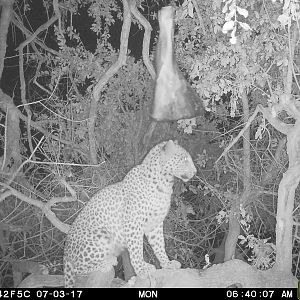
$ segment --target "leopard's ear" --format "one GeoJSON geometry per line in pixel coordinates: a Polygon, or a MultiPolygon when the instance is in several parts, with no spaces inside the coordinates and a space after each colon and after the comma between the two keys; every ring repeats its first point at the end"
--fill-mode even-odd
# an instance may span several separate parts
{"type": "Polygon", "coordinates": [[[165,154],[167,155],[172,154],[175,148],[175,144],[173,140],[169,140],[164,146],[162,149],[165,154]]]}

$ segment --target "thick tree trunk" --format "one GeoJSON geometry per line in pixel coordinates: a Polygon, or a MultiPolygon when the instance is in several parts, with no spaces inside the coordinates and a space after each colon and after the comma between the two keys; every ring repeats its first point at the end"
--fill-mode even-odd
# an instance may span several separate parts
{"type": "Polygon", "coordinates": [[[277,247],[276,262],[275,266],[278,270],[284,273],[291,273],[292,265],[292,240],[293,218],[294,201],[295,191],[299,184],[300,178],[300,161],[299,157],[300,149],[300,119],[296,121],[293,129],[287,134],[287,151],[289,158],[289,168],[284,174],[279,186],[278,195],[277,215],[276,236],[276,249],[277,247]]]}

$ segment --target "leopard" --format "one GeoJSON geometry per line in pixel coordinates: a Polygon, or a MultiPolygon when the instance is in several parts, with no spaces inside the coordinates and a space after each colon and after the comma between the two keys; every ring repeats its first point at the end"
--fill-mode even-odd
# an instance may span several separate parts
{"type": "Polygon", "coordinates": [[[134,166],[125,176],[122,181],[106,186],[92,197],[78,214],[68,232],[64,249],[64,275],[65,287],[74,287],[76,275],[86,275],[94,271],[106,272],[117,264],[117,258],[124,249],[128,249],[131,263],[137,276],[144,276],[157,268],[153,265],[144,261],[143,254],[143,237],[146,236],[162,268],[171,269],[180,269],[181,263],[175,260],[170,260],[166,252],[163,230],[163,223],[170,209],[173,186],[176,178],[186,182],[193,178],[197,171],[189,152],[179,145],[177,141],[169,140],[158,144],[151,149],[139,165],[134,166]]]}

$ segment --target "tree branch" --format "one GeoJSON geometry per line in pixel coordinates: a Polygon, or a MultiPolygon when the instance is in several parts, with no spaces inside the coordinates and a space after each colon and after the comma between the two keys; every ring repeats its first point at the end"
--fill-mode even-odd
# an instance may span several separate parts
{"type": "Polygon", "coordinates": [[[131,24],[131,15],[129,7],[127,0],[123,0],[123,22],[120,40],[120,50],[119,55],[117,60],[106,72],[100,79],[93,89],[93,94],[91,100],[89,116],[88,127],[88,134],[89,138],[90,150],[91,161],[93,164],[97,164],[97,152],[96,145],[95,128],[95,124],[97,116],[97,106],[100,96],[100,94],[103,88],[108,82],[111,77],[115,75],[118,70],[126,63],[127,52],[128,46],[128,41],[131,24]]]}
{"type": "Polygon", "coordinates": [[[19,70],[20,84],[21,100],[24,106],[25,106],[25,110],[27,114],[28,119],[27,128],[27,135],[30,152],[33,153],[33,149],[31,133],[31,129],[30,125],[32,114],[29,106],[25,105],[26,103],[27,105],[26,92],[26,88],[24,72],[24,64],[23,51],[23,47],[19,48],[19,70]]]}
{"type": "Polygon", "coordinates": [[[288,134],[289,130],[293,128],[293,124],[284,124],[286,123],[280,121],[276,116],[274,117],[271,112],[270,108],[266,108],[259,104],[256,108],[252,115],[248,120],[245,126],[226,148],[225,148],[223,152],[217,160],[216,160],[215,164],[219,163],[218,162],[229,150],[239,139],[245,132],[254,120],[256,116],[260,111],[263,115],[269,122],[273,127],[284,134],[288,134]]]}
{"type": "Polygon", "coordinates": [[[148,70],[153,80],[155,80],[156,76],[156,74],[153,65],[150,60],[149,55],[149,51],[151,35],[152,28],[150,24],[146,18],[140,13],[136,6],[136,2],[135,0],[131,0],[130,3],[130,9],[135,18],[137,19],[144,28],[145,31],[143,39],[143,47],[142,54],[144,63],[148,70]]]}
{"type": "Polygon", "coordinates": [[[15,106],[12,98],[5,95],[0,88],[0,108],[6,112],[5,121],[5,143],[4,148],[5,146],[4,154],[1,171],[11,174],[18,168],[21,163],[21,152],[19,140],[21,135],[20,130],[20,122],[18,116],[18,111],[15,106]]]}
{"type": "Polygon", "coordinates": [[[75,201],[73,197],[60,197],[62,198],[55,197],[51,198],[48,202],[45,203],[38,200],[33,199],[25,195],[20,192],[9,186],[5,185],[5,187],[10,190],[8,191],[7,191],[0,196],[0,202],[4,201],[8,196],[12,195],[25,202],[36,207],[41,209],[41,210],[52,224],[58,229],[66,234],[69,230],[70,226],[60,221],[52,211],[51,208],[53,206],[57,203],[67,202],[71,202],[75,201]]]}
{"type": "MultiPolygon", "coordinates": [[[[14,15],[11,20],[12,23],[17,27],[25,34],[27,38],[29,38],[34,34],[28,30],[22,23],[22,21],[21,23],[17,14],[14,14],[14,15]]],[[[56,56],[59,56],[59,52],[56,51],[48,47],[41,41],[37,38],[34,40],[31,41],[38,45],[46,51],[51,53],[56,56]]],[[[50,18],[49,22],[51,20],[50,18]]]]}
{"type": "MultiPolygon", "coordinates": [[[[45,23],[40,26],[35,32],[30,34],[28,38],[17,47],[16,50],[23,50],[23,48],[34,40],[41,32],[45,30],[55,22],[58,18],[56,15],[51,18],[45,23]]],[[[23,30],[25,28],[22,28],[22,32],[23,30]]]]}
{"type": "MultiPolygon", "coordinates": [[[[244,187],[243,185],[244,190],[250,190],[251,186],[251,171],[250,164],[251,166],[250,159],[250,125],[245,132],[243,136],[243,167],[244,171],[243,182],[244,187]]],[[[246,121],[248,121],[250,115],[249,108],[248,98],[246,93],[244,90],[241,97],[242,102],[244,119],[246,121]]]]}
{"type": "MultiPolygon", "coordinates": [[[[293,74],[295,74],[293,67],[293,63],[295,54],[295,50],[297,39],[299,28],[296,24],[292,24],[294,25],[292,27],[288,26],[288,33],[289,53],[289,62],[287,68],[284,85],[284,90],[286,94],[290,95],[292,90],[293,74]],[[291,27],[292,29],[292,34],[290,31],[291,27]]],[[[297,79],[295,75],[295,80],[297,83],[297,79]]]]}
{"type": "Polygon", "coordinates": [[[14,0],[2,0],[1,2],[0,0],[0,5],[2,8],[0,23],[0,79],[1,79],[4,66],[4,60],[6,52],[7,45],[6,40],[7,42],[7,37],[8,29],[10,24],[12,11],[14,0]]]}
{"type": "Polygon", "coordinates": [[[9,185],[10,185],[18,173],[28,161],[30,161],[36,151],[40,145],[41,143],[44,139],[44,137],[42,137],[41,140],[40,140],[35,148],[32,152],[29,158],[25,160],[13,174],[11,178],[10,178],[6,184],[9,185]]]}
{"type": "Polygon", "coordinates": [[[27,133],[29,146],[31,153],[35,153],[33,152],[33,148],[31,134],[31,120],[32,114],[30,108],[27,104],[26,95],[26,88],[24,72],[23,50],[25,46],[32,42],[41,32],[45,30],[50,26],[57,20],[57,16],[54,16],[47,21],[49,22],[47,22],[42,25],[31,35],[23,42],[18,46],[17,50],[19,50],[19,69],[20,81],[21,99],[27,114],[28,121],[27,124],[27,133]]]}
{"type": "MultiPolygon", "coordinates": [[[[8,108],[9,110],[13,110],[16,115],[22,120],[27,123],[28,123],[28,118],[21,113],[14,104],[12,98],[6,94],[0,89],[0,109],[4,110],[5,112],[8,108]]],[[[60,139],[59,137],[52,134],[48,132],[40,126],[35,122],[31,120],[30,125],[34,128],[42,133],[46,138],[50,138],[64,144],[72,146],[72,147],[78,151],[80,151],[81,154],[86,156],[85,151],[71,141],[60,139]]]]}
{"type": "Polygon", "coordinates": [[[283,150],[287,140],[285,136],[284,138],[280,139],[274,156],[272,161],[269,165],[264,173],[263,173],[261,181],[260,180],[259,185],[260,187],[264,187],[268,184],[274,182],[274,179],[275,177],[282,168],[282,166],[280,166],[280,162],[283,150]]]}

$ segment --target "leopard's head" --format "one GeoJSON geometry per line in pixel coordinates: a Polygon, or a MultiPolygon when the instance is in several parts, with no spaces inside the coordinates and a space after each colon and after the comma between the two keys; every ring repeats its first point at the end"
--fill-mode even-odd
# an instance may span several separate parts
{"type": "Polygon", "coordinates": [[[197,171],[192,159],[189,153],[182,147],[178,145],[177,141],[170,140],[165,143],[161,149],[160,159],[163,167],[163,171],[184,181],[185,183],[189,180],[195,175],[197,171]]]}
{"type": "Polygon", "coordinates": [[[142,162],[149,167],[153,173],[159,173],[163,175],[174,176],[186,182],[192,178],[196,174],[196,170],[197,171],[190,155],[184,148],[179,145],[177,141],[169,140],[160,143],[151,149],[142,162]]]}

